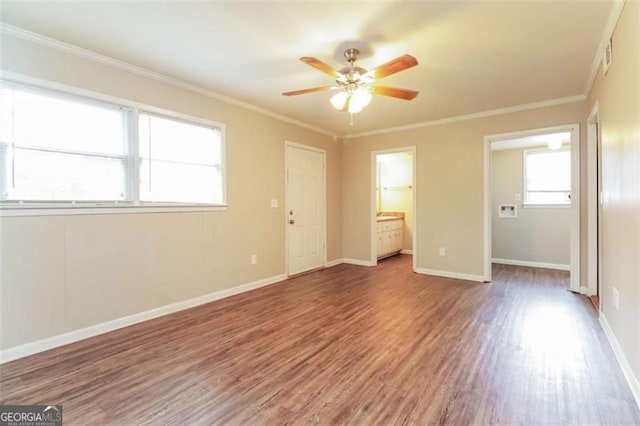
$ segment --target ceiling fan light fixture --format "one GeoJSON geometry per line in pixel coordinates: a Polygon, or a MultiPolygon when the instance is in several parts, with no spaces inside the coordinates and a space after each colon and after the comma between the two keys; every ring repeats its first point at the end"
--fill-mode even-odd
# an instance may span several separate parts
{"type": "Polygon", "coordinates": [[[361,75],[359,81],[364,84],[368,84],[373,83],[374,79],[373,80],[373,76],[368,73],[364,73],[366,74],[361,75]]]}
{"type": "Polygon", "coordinates": [[[357,111],[351,111],[351,107],[360,111],[370,103],[372,98],[372,95],[366,88],[362,87],[353,92],[351,96],[350,107],[350,112],[355,112],[357,111]]]}
{"type": "Polygon", "coordinates": [[[343,91],[333,95],[330,99],[330,101],[333,107],[337,110],[342,111],[344,108],[348,98],[349,98],[349,93],[345,91],[343,91]]]}
{"type": "Polygon", "coordinates": [[[548,145],[549,149],[554,150],[559,150],[562,145],[562,141],[560,140],[550,140],[548,143],[548,145]]]}
{"type": "Polygon", "coordinates": [[[547,143],[548,148],[552,150],[557,150],[561,148],[564,143],[569,142],[565,140],[563,140],[564,136],[565,135],[560,135],[560,137],[551,137],[556,135],[551,135],[547,143]]]}
{"type": "Polygon", "coordinates": [[[561,148],[565,144],[569,143],[567,136],[569,135],[562,133],[558,134],[554,134],[546,135],[547,143],[548,148],[552,150],[557,150],[561,148]]]}
{"type": "Polygon", "coordinates": [[[348,100],[348,113],[358,113],[371,102],[372,95],[368,89],[362,86],[354,91],[343,91],[333,95],[330,99],[332,106],[337,110],[344,111],[348,100]]]}

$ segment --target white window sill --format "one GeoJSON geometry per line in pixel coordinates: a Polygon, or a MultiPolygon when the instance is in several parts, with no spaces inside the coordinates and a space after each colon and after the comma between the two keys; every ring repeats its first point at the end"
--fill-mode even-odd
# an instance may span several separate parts
{"type": "Polygon", "coordinates": [[[571,207],[571,205],[569,204],[523,204],[522,207],[526,209],[567,209],[571,207]]]}
{"type": "Polygon", "coordinates": [[[206,205],[190,204],[178,205],[174,204],[170,205],[119,205],[101,206],[93,204],[84,206],[76,204],[77,205],[33,206],[0,206],[0,217],[44,216],[72,215],[114,214],[168,213],[187,212],[227,211],[228,205],[206,205]]]}

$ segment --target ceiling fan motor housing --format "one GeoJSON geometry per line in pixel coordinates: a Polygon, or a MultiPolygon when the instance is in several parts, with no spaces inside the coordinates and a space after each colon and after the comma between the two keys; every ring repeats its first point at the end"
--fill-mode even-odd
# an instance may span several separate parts
{"type": "Polygon", "coordinates": [[[341,69],[339,72],[340,75],[336,78],[336,82],[341,86],[350,91],[357,89],[357,87],[371,82],[370,79],[365,79],[361,78],[369,71],[361,67],[355,67],[354,63],[357,59],[359,54],[359,50],[354,48],[350,48],[344,51],[344,56],[350,65],[341,69]]]}
{"type": "Polygon", "coordinates": [[[356,61],[359,54],[360,53],[358,49],[352,48],[350,48],[344,51],[344,55],[347,61],[351,64],[356,61]]]}

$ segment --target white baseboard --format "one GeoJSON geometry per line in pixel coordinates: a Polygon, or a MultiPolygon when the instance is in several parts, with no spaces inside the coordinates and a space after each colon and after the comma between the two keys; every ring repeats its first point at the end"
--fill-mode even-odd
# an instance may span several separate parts
{"type": "Polygon", "coordinates": [[[325,263],[325,267],[331,267],[336,266],[345,262],[344,261],[342,258],[339,258],[325,263]]]}
{"type": "Polygon", "coordinates": [[[604,313],[600,310],[599,320],[612,349],[626,379],[638,407],[640,408],[640,383],[638,379],[635,375],[623,351],[621,346],[608,322],[604,313]]]}
{"type": "Polygon", "coordinates": [[[285,273],[260,280],[226,289],[183,301],[174,303],[131,315],[62,334],[0,351],[0,364],[4,363],[68,344],[112,331],[135,324],[221,299],[279,282],[287,278],[285,273]]]}
{"type": "Polygon", "coordinates": [[[412,255],[414,251],[406,249],[402,249],[400,252],[401,254],[405,254],[412,255]]]}
{"type": "Polygon", "coordinates": [[[480,282],[484,282],[485,280],[483,276],[470,274],[461,273],[446,271],[435,270],[423,268],[415,268],[414,270],[416,273],[441,277],[480,282]]]}
{"type": "Polygon", "coordinates": [[[508,259],[492,258],[492,263],[519,266],[538,268],[552,269],[557,270],[570,271],[570,265],[539,262],[536,262],[508,259]]]}
{"type": "Polygon", "coordinates": [[[343,263],[361,266],[372,266],[372,264],[370,261],[366,260],[353,259],[347,258],[343,258],[343,263]]]}

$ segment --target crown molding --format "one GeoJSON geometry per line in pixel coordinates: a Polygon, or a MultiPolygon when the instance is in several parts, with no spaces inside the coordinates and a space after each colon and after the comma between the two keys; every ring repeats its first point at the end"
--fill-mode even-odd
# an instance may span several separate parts
{"type": "Polygon", "coordinates": [[[440,119],[431,121],[420,122],[406,125],[347,135],[341,138],[346,140],[361,137],[378,135],[388,133],[411,130],[420,128],[476,119],[498,115],[522,111],[570,103],[579,102],[586,100],[586,96],[584,94],[572,96],[519,105],[469,114],[440,119]]]}
{"type": "Polygon", "coordinates": [[[588,97],[595,82],[598,70],[601,68],[601,64],[604,53],[609,40],[612,36],[624,6],[626,0],[616,0],[614,1],[601,38],[600,43],[594,57],[589,75],[585,85],[584,94],[587,98],[588,97]]]}
{"type": "Polygon", "coordinates": [[[160,73],[138,66],[67,43],[5,23],[0,22],[0,32],[5,34],[82,58],[116,68],[137,75],[187,90],[265,115],[278,120],[304,128],[332,137],[335,142],[339,139],[339,135],[333,132],[269,110],[213,91],[164,74],[160,73]]]}
{"type": "Polygon", "coordinates": [[[625,0],[616,0],[609,16],[599,49],[595,57],[587,87],[584,94],[547,100],[538,102],[513,106],[435,120],[427,121],[357,133],[340,135],[336,133],[237,99],[187,82],[179,79],[138,66],[36,33],[14,26],[0,22],[0,32],[24,40],[109,66],[147,78],[181,88],[249,110],[268,116],[272,118],[329,136],[335,141],[340,141],[367,136],[371,136],[469,120],[569,103],[578,102],[586,100],[594,80],[605,47],[614,29],[623,7],[625,0]]]}

